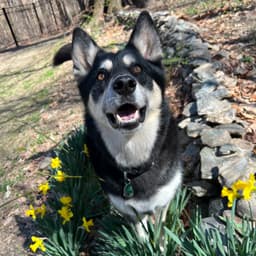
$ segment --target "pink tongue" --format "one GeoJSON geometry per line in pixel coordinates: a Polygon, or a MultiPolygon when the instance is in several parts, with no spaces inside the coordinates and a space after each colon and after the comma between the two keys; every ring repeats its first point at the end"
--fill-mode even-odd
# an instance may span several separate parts
{"type": "Polygon", "coordinates": [[[138,110],[133,111],[135,112],[131,111],[121,111],[117,114],[117,118],[121,121],[126,122],[132,120],[134,120],[139,118],[139,114],[138,110]]]}
{"type": "Polygon", "coordinates": [[[134,119],[135,117],[136,112],[134,113],[133,113],[126,115],[124,115],[122,114],[118,116],[122,119],[120,120],[127,121],[134,119]]]}

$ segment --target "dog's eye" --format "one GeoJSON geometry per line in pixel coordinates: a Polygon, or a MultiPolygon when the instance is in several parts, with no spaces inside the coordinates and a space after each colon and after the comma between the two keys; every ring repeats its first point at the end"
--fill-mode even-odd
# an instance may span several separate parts
{"type": "Polygon", "coordinates": [[[142,68],[138,65],[134,65],[132,68],[132,72],[135,74],[138,74],[142,72],[142,68]]]}
{"type": "Polygon", "coordinates": [[[105,79],[105,75],[104,72],[100,71],[97,75],[97,80],[102,81],[105,79]]]}

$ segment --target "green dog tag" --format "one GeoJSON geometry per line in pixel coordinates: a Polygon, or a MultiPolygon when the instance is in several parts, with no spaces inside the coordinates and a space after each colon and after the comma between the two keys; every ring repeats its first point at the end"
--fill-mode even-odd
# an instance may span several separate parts
{"type": "Polygon", "coordinates": [[[134,190],[132,185],[130,181],[131,180],[127,180],[124,186],[123,190],[123,194],[124,198],[130,198],[134,196],[134,190]]]}

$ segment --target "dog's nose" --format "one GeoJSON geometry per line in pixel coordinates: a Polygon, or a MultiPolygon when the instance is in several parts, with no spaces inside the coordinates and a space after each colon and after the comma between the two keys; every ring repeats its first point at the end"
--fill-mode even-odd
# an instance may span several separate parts
{"type": "Polygon", "coordinates": [[[136,81],[132,78],[128,76],[124,76],[117,78],[113,85],[113,88],[118,94],[123,95],[128,95],[134,92],[136,87],[136,81]]]}

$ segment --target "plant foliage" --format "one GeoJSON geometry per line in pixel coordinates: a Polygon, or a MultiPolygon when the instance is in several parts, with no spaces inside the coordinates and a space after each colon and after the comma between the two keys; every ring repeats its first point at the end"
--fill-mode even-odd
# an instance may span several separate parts
{"type": "Polygon", "coordinates": [[[144,228],[146,233],[144,238],[140,237],[137,233],[134,225],[129,223],[110,207],[103,193],[89,160],[89,153],[84,143],[85,132],[83,128],[78,128],[60,146],[55,152],[55,156],[52,160],[48,182],[50,186],[43,184],[40,188],[45,193],[42,197],[46,212],[43,207],[30,207],[26,214],[31,217],[37,223],[39,238],[33,235],[34,244],[29,245],[32,251],[40,250],[44,255],[69,256],[77,256],[82,251],[90,251],[90,255],[111,256],[238,256],[256,256],[256,231],[254,223],[245,218],[240,224],[234,221],[235,201],[232,210],[232,216],[228,218],[219,218],[223,224],[223,228],[209,227],[205,224],[198,209],[190,217],[186,210],[190,197],[189,192],[185,187],[179,190],[170,205],[165,223],[154,221],[150,219],[144,228]],[[59,209],[63,210],[61,215],[59,209]],[[184,219],[188,220],[186,225],[184,219]]]}

